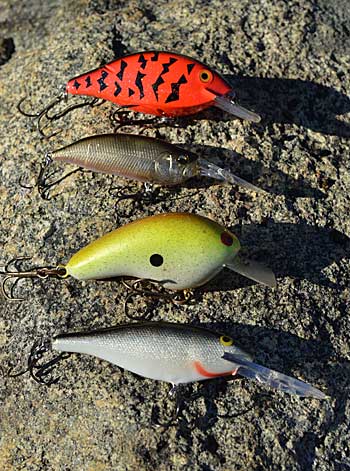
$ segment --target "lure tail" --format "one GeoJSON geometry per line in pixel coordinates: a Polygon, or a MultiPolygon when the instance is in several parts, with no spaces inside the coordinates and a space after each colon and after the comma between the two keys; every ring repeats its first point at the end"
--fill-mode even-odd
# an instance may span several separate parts
{"type": "Polygon", "coordinates": [[[271,288],[276,287],[276,279],[274,274],[272,270],[257,262],[241,258],[238,254],[233,260],[225,264],[226,267],[248,278],[258,282],[271,288]]]}
{"type": "Polygon", "coordinates": [[[252,190],[256,192],[265,192],[264,190],[259,188],[243,179],[237,176],[226,170],[221,168],[210,162],[200,157],[198,161],[200,169],[200,175],[220,180],[222,181],[239,185],[249,190],[252,190]]]}
{"type": "Polygon", "coordinates": [[[328,397],[323,392],[307,383],[252,362],[236,354],[225,352],[222,358],[239,366],[238,374],[245,377],[265,384],[271,387],[290,394],[294,394],[303,397],[312,397],[318,399],[325,399],[328,397]]]}

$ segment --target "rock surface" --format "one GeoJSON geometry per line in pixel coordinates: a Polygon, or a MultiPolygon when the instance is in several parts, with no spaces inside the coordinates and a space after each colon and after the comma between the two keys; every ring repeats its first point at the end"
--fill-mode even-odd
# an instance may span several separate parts
{"type": "MultiPolygon", "coordinates": [[[[349,9],[347,0],[310,0],[116,1],[112,0],[40,1],[0,1],[0,63],[1,263],[17,256],[33,256],[32,263],[42,265],[66,261],[74,251],[104,233],[133,219],[163,211],[193,211],[213,218],[235,231],[251,256],[269,264],[278,276],[278,288],[271,291],[225,271],[197,294],[195,302],[180,308],[160,301],[147,305],[155,320],[190,322],[216,328],[232,335],[263,364],[305,380],[330,394],[329,402],[292,397],[243,380],[218,379],[190,386],[185,395],[195,394],[175,427],[154,429],[150,417],[171,410],[172,402],[167,396],[168,385],[142,379],[93,358],[74,356],[56,368],[61,381],[49,388],[37,384],[28,376],[0,380],[0,470],[5,471],[68,470],[72,471],[179,470],[203,471],[226,470],[350,470],[350,354],[349,350],[350,258],[350,166],[349,153],[350,119],[349,9]],[[149,205],[126,200],[115,209],[116,196],[109,188],[126,185],[123,179],[88,173],[74,174],[53,190],[54,198],[44,202],[36,191],[24,188],[18,183],[32,184],[46,151],[87,135],[113,131],[112,104],[74,111],[52,127],[64,131],[50,140],[41,139],[32,120],[19,114],[15,108],[21,96],[30,96],[24,107],[36,110],[55,96],[59,86],[75,75],[88,71],[125,53],[152,49],[177,51],[198,58],[226,76],[235,85],[240,103],[262,115],[261,124],[249,124],[214,111],[185,127],[146,131],[197,151],[270,192],[264,196],[226,186],[194,184],[174,192],[161,190],[162,200],[149,205]]],[[[121,284],[46,280],[18,284],[16,294],[28,297],[23,303],[1,300],[0,333],[0,365],[5,374],[10,364],[23,369],[34,340],[67,331],[108,326],[126,321],[122,306],[126,293],[121,284]]]]}

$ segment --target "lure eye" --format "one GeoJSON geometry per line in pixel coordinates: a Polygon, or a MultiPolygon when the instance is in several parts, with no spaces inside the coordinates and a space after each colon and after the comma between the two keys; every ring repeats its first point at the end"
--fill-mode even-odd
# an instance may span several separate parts
{"type": "Polygon", "coordinates": [[[208,70],[202,70],[200,73],[200,79],[203,83],[207,83],[211,81],[213,77],[211,72],[208,70]]]}
{"type": "Polygon", "coordinates": [[[228,336],[224,335],[220,337],[220,342],[222,346],[228,347],[233,345],[233,339],[228,336]]]}
{"type": "Polygon", "coordinates": [[[233,239],[231,235],[226,232],[223,232],[221,235],[221,241],[224,245],[228,246],[232,246],[233,242],[233,239]]]}
{"type": "Polygon", "coordinates": [[[179,155],[177,158],[178,163],[183,164],[183,165],[189,162],[189,156],[187,155],[179,155]]]}

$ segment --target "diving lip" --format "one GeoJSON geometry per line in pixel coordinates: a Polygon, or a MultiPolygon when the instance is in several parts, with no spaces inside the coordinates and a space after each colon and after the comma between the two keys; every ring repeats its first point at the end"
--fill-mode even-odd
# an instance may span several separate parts
{"type": "Polygon", "coordinates": [[[248,360],[240,355],[234,354],[229,352],[225,352],[222,358],[233,363],[239,367],[238,374],[245,377],[267,385],[271,387],[287,393],[296,395],[302,397],[309,397],[321,400],[328,399],[329,397],[321,391],[308,383],[286,375],[248,360]]]}
{"type": "Polygon", "coordinates": [[[217,95],[213,101],[213,105],[233,115],[246,120],[257,123],[261,122],[261,117],[257,114],[239,105],[233,101],[233,97],[228,94],[219,96],[217,95]]]}
{"type": "Polygon", "coordinates": [[[233,184],[239,185],[249,190],[262,193],[266,193],[264,189],[259,188],[236,175],[228,171],[217,166],[211,162],[199,157],[198,162],[200,170],[200,175],[201,175],[216,179],[233,184]]]}
{"type": "Polygon", "coordinates": [[[248,278],[271,288],[275,288],[277,284],[275,276],[271,269],[255,261],[246,259],[247,258],[237,255],[230,261],[225,263],[225,266],[230,269],[248,278]]]}

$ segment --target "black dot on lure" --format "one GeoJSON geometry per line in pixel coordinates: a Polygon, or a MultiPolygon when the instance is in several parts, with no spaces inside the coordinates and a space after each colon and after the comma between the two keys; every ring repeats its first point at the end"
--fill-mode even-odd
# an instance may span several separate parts
{"type": "Polygon", "coordinates": [[[150,258],[150,262],[152,266],[158,267],[162,265],[164,260],[162,256],[158,254],[153,254],[150,258]]]}

